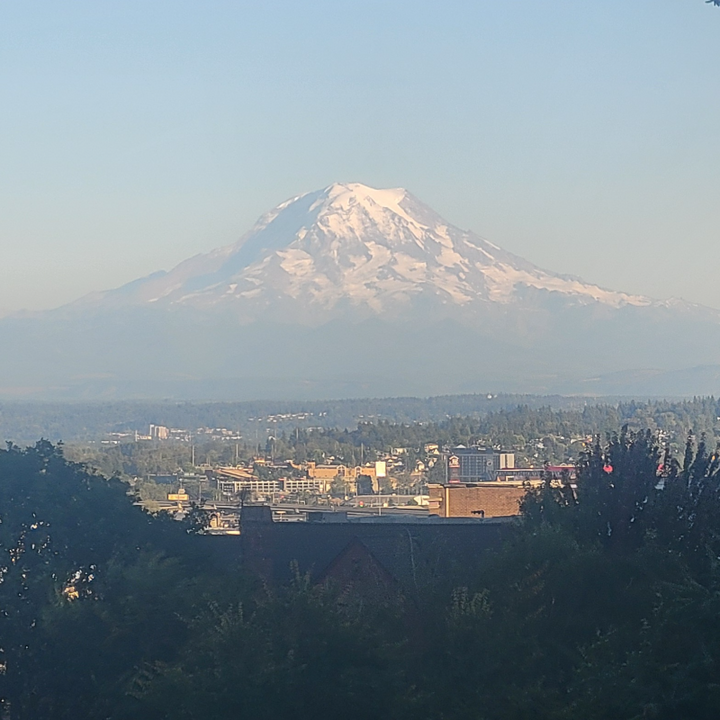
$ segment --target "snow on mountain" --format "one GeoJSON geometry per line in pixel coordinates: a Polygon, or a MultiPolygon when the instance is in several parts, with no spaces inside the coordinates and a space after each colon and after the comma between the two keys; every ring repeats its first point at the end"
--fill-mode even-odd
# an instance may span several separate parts
{"type": "Polygon", "coordinates": [[[681,394],[714,386],[720,349],[720,312],[678,301],[661,302],[600,288],[576,278],[548,272],[470,232],[451,225],[403,189],[378,190],[359,184],[338,184],[293,198],[265,214],[239,242],[189,259],[168,272],[159,272],[108,292],[92,295],[55,311],[1,319],[0,396],[26,395],[40,399],[57,398],[188,397],[209,399],[392,396],[498,391],[554,393],[637,391],[681,394]]]}
{"type": "Polygon", "coordinates": [[[251,319],[264,309],[280,306],[296,311],[329,312],[343,306],[378,315],[410,308],[420,297],[440,306],[481,309],[487,303],[511,305],[527,301],[528,292],[551,293],[573,304],[599,304],[614,308],[652,305],[648,298],[606,290],[576,278],[547,272],[478,236],[450,224],[402,188],[376,189],[358,183],[334,184],[322,190],[294,197],[267,213],[236,243],[190,259],[166,273],[158,273],[91,299],[106,304],[154,304],[209,309],[216,307],[231,308],[251,319]]]}

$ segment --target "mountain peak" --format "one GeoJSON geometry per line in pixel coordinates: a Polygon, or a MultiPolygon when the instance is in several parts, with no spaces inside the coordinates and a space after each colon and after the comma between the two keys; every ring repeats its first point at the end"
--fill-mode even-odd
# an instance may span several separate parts
{"type": "Polygon", "coordinates": [[[229,378],[251,398],[267,393],[378,394],[468,392],[492,385],[546,391],[562,387],[587,393],[605,373],[652,367],[683,367],[689,357],[695,365],[716,363],[720,343],[719,312],[606,290],[577,278],[546,271],[469,231],[455,227],[402,188],[378,189],[359,183],[340,183],[293,197],[268,212],[235,243],[189,259],[167,272],[156,273],[112,291],[90,296],[45,318],[3,320],[3,332],[14,339],[0,355],[0,370],[16,387],[37,386],[40,371],[46,388],[84,388],[81,392],[173,392],[175,387],[214,396],[230,392],[229,378]],[[661,344],[663,337],[680,340],[661,344]]]}
{"type": "Polygon", "coordinates": [[[234,244],[185,261],[167,274],[153,276],[104,295],[108,301],[125,304],[157,303],[201,308],[222,307],[231,309],[250,322],[269,315],[301,320],[326,318],[353,308],[372,315],[415,313],[418,305],[448,314],[461,310],[472,315],[487,313],[488,306],[513,304],[533,308],[539,293],[572,304],[597,304],[614,307],[650,304],[648,299],[605,290],[572,278],[545,271],[474,234],[451,225],[403,188],[377,189],[361,183],[335,183],[323,189],[291,198],[262,216],[254,227],[234,244]]]}
{"type": "Polygon", "coordinates": [[[387,209],[398,214],[406,214],[399,204],[408,194],[404,188],[378,189],[359,183],[334,183],[326,188],[323,193],[325,197],[324,204],[328,207],[346,210],[355,205],[361,205],[365,207],[378,207],[387,209]]]}

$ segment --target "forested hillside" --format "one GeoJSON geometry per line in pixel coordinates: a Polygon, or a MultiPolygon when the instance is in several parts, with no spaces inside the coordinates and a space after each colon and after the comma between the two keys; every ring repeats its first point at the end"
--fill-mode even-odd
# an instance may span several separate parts
{"type": "Polygon", "coordinates": [[[32,403],[0,403],[0,437],[20,443],[31,443],[41,436],[53,441],[73,442],[97,440],[112,432],[146,432],[150,423],[187,429],[223,427],[241,431],[249,438],[264,438],[268,431],[275,433],[297,427],[352,428],[360,421],[386,420],[395,423],[436,422],[452,416],[481,416],[489,412],[514,408],[520,405],[529,407],[580,408],[599,401],[591,398],[497,394],[476,394],[418,398],[414,397],[313,401],[191,402],[160,401],[156,402],[32,403]]]}
{"type": "MultiPolygon", "coordinates": [[[[576,462],[591,437],[606,434],[623,425],[633,429],[647,428],[658,432],[674,451],[680,450],[691,432],[713,444],[720,438],[720,404],[713,398],[699,398],[676,402],[663,401],[593,404],[564,408],[523,404],[455,417],[441,417],[435,420],[407,422],[381,418],[362,419],[350,428],[343,426],[308,427],[309,421],[288,420],[281,424],[263,422],[237,442],[193,440],[197,464],[230,464],[238,460],[249,460],[256,455],[268,454],[279,460],[326,462],[330,459],[350,465],[371,460],[396,448],[405,448],[404,459],[408,467],[425,456],[424,445],[431,442],[449,446],[480,444],[515,451],[519,463],[539,466],[545,463],[576,462]]],[[[75,460],[86,461],[108,475],[138,476],[192,469],[189,443],[143,441],[108,445],[83,442],[69,443],[68,454],[75,460]]],[[[197,413],[209,413],[214,406],[202,406],[197,413]]],[[[228,409],[221,405],[217,411],[222,414],[228,409]]],[[[334,415],[321,418],[329,423],[334,415]]],[[[187,412],[192,414],[194,406],[188,406],[187,412]]],[[[445,406],[436,399],[440,408],[445,406]]]]}

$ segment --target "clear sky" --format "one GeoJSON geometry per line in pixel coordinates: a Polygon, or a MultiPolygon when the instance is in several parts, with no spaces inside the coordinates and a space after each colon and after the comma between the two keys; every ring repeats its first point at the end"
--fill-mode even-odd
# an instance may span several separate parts
{"type": "Polygon", "coordinates": [[[91,291],[113,287],[236,239],[265,211],[288,197],[339,181],[357,181],[378,187],[405,186],[454,224],[470,229],[548,269],[574,274],[607,287],[659,297],[679,296],[720,309],[720,10],[699,0],[561,0],[506,2],[502,0],[307,0],[202,0],[0,0],[0,312],[54,307],[91,291]]]}

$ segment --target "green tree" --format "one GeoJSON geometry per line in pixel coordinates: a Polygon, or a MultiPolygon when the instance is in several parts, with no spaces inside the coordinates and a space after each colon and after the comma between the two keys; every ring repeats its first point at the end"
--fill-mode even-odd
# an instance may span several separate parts
{"type": "Polygon", "coordinates": [[[397,717],[406,700],[398,651],[402,646],[396,607],[381,604],[372,608],[343,594],[340,588],[311,584],[308,578],[297,575],[291,586],[274,591],[268,589],[245,602],[215,602],[191,622],[192,638],[175,664],[157,663],[138,677],[135,693],[152,718],[227,720],[243,717],[272,720],[301,717],[363,719],[371,717],[397,717]]]}
{"type": "MultiPolygon", "coordinates": [[[[143,591],[148,598],[154,593],[156,606],[169,600],[162,586],[155,584],[169,568],[159,559],[164,553],[189,551],[190,538],[182,525],[166,517],[152,517],[133,505],[127,486],[115,478],[108,480],[64,459],[61,449],[41,440],[32,448],[9,447],[0,453],[0,653],[2,660],[0,697],[10,718],[69,717],[72,708],[87,707],[89,713],[105,686],[117,684],[119,663],[126,671],[148,651],[165,647],[158,635],[163,626],[138,596],[123,609],[110,612],[121,591],[128,602],[143,582],[154,586],[143,591]],[[105,664],[97,660],[106,649],[110,656],[105,664]],[[107,634],[97,631],[98,623],[108,628],[107,634]],[[76,623],[74,632],[72,618],[89,620],[76,623]],[[144,615],[147,622],[134,619],[144,615]]],[[[166,616],[172,617],[172,610],[164,604],[166,616]]]]}

